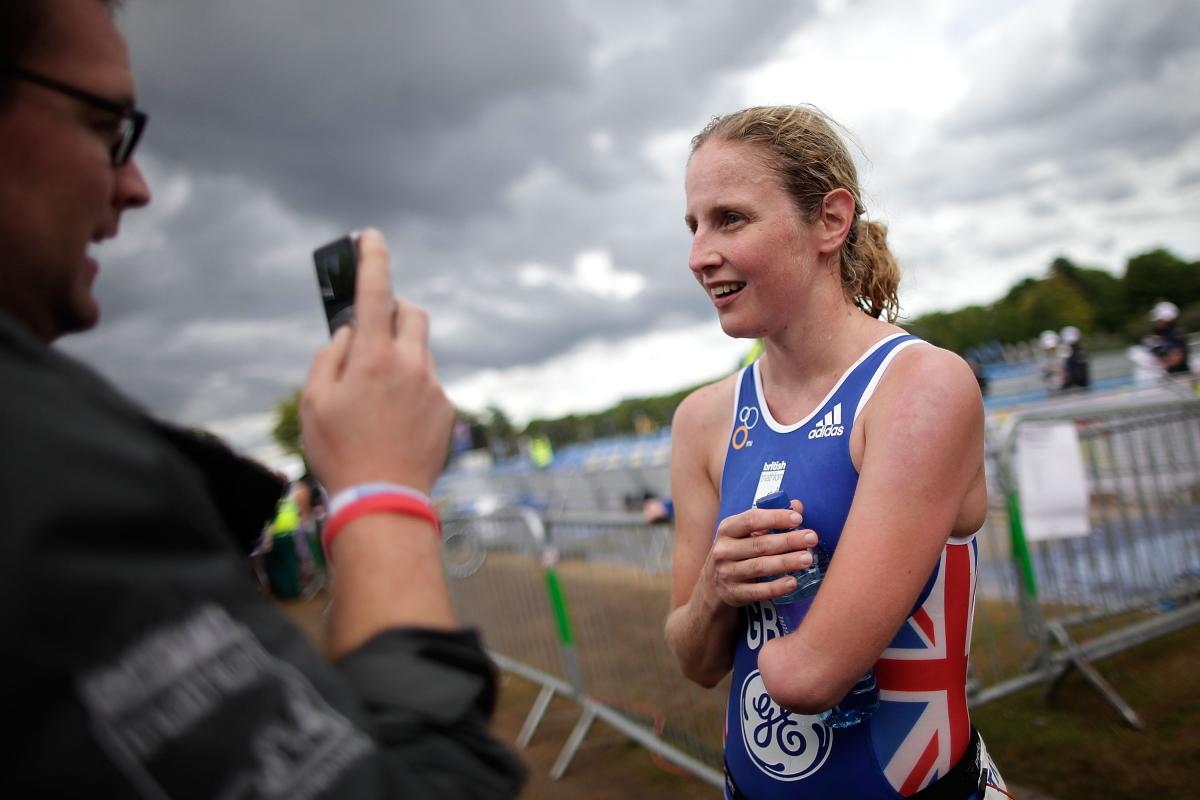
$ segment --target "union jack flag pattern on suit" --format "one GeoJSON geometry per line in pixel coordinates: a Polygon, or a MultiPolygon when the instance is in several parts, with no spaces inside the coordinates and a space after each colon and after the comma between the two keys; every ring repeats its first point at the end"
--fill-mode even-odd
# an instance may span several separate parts
{"type": "Polygon", "coordinates": [[[944,548],[928,599],[910,616],[875,666],[882,702],[901,706],[872,727],[872,737],[889,783],[907,797],[948,771],[953,764],[951,754],[962,754],[970,741],[965,680],[972,622],[978,544],[973,540],[949,544],[944,548]]]}

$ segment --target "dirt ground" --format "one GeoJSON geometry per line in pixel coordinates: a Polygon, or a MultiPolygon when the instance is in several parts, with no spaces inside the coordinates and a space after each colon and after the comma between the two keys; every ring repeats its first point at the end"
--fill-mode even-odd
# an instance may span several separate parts
{"type": "MultiPolygon", "coordinates": [[[[552,781],[549,773],[580,713],[579,708],[569,701],[559,698],[552,703],[529,746],[520,752],[529,767],[529,779],[521,798],[577,798],[581,800],[600,800],[608,798],[660,798],[664,800],[694,800],[698,798],[720,798],[720,792],[706,783],[679,770],[669,763],[658,761],[647,751],[601,722],[596,722],[562,778],[552,781]]],[[[506,674],[502,680],[501,698],[493,730],[503,741],[514,742],[538,691],[534,684],[506,674]]]]}
{"type": "MultiPolygon", "coordinates": [[[[580,800],[606,800],[610,798],[659,798],[663,800],[691,800],[720,797],[719,791],[668,763],[657,763],[650,753],[599,721],[594,724],[563,777],[556,781],[550,779],[549,773],[580,713],[580,708],[566,699],[556,698],[550,705],[528,747],[519,752],[529,768],[529,778],[521,800],[568,798],[580,800]]],[[[514,743],[540,688],[521,678],[505,674],[501,678],[500,699],[493,727],[494,734],[503,741],[514,743]]],[[[322,638],[322,613],[329,596],[322,594],[310,600],[281,603],[281,607],[319,646],[322,638]]]]}
{"type": "MultiPolygon", "coordinates": [[[[674,676],[676,669],[660,633],[667,595],[666,577],[641,576],[632,581],[628,570],[619,566],[565,563],[558,570],[565,594],[570,598],[570,637],[581,658],[581,675],[590,692],[650,727],[658,727],[685,743],[687,752],[719,753],[726,686],[707,691],[678,680],[665,685],[663,676],[674,676]],[[619,636],[612,635],[613,620],[624,621],[619,636]],[[631,675],[629,664],[642,665],[631,675]]],[[[596,721],[561,779],[552,781],[548,775],[582,710],[571,701],[556,696],[527,747],[519,752],[529,767],[529,779],[521,799],[562,798],[601,800],[612,798],[654,798],[664,800],[694,800],[721,797],[721,791],[665,762],[602,722],[596,721]]],[[[500,652],[517,653],[532,666],[555,675],[563,674],[561,650],[555,645],[561,634],[547,602],[544,576],[527,569],[527,561],[491,557],[488,568],[467,579],[452,583],[463,620],[486,631],[489,646],[500,652]]],[[[504,673],[493,730],[500,739],[514,744],[541,687],[520,677],[504,673]]],[[[311,600],[281,604],[285,610],[318,644],[321,639],[321,614],[329,596],[322,594],[311,600]]],[[[1051,800],[1046,795],[1019,786],[1021,800],[1051,800]]]]}

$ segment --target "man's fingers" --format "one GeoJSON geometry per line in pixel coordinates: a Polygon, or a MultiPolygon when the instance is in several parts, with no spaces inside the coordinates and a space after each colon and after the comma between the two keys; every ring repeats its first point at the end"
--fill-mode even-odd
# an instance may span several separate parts
{"type": "Polygon", "coordinates": [[[396,296],[394,300],[396,317],[395,335],[398,342],[415,345],[419,347],[425,347],[428,342],[429,319],[427,313],[421,308],[396,296]]]}
{"type": "Polygon", "coordinates": [[[331,342],[320,350],[314,358],[309,373],[307,385],[311,386],[328,384],[336,380],[343,368],[350,345],[354,335],[354,331],[351,326],[345,325],[338,329],[334,335],[331,342]]]}
{"type": "Polygon", "coordinates": [[[364,339],[371,340],[383,336],[392,337],[392,291],[389,270],[389,255],[384,238],[377,230],[369,228],[361,232],[358,241],[358,251],[359,263],[356,281],[355,312],[357,329],[364,339]]]}

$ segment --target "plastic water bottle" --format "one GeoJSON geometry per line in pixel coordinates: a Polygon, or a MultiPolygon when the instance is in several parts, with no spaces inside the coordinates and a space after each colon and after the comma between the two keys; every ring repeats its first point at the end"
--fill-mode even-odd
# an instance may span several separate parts
{"type": "MultiPolygon", "coordinates": [[[[812,565],[807,569],[791,573],[797,582],[797,588],[787,594],[773,599],[775,604],[789,604],[801,599],[809,598],[816,594],[823,576],[822,552],[818,546],[810,549],[813,559],[812,565]]],[[[762,509],[790,509],[790,499],[785,492],[778,491],[759,498],[755,501],[755,507],[762,509]]],[[[770,529],[769,533],[783,533],[798,528],[770,529]]],[[[761,582],[768,582],[781,577],[777,575],[760,578],[761,582]]]]}
{"type": "MultiPolygon", "coordinates": [[[[869,669],[855,684],[844,698],[832,708],[820,713],[819,717],[826,726],[837,729],[848,728],[858,724],[869,717],[878,709],[880,701],[879,689],[873,669],[869,669]]],[[[777,604],[786,604],[815,595],[820,586],[828,560],[826,552],[819,545],[809,550],[813,556],[813,564],[809,569],[791,574],[797,579],[797,589],[773,601],[777,604]]],[[[759,498],[755,503],[756,508],[784,509],[790,507],[790,499],[784,492],[780,491],[759,498]]],[[[770,533],[780,533],[792,529],[771,529],[770,533]]],[[[774,580],[779,576],[772,576],[761,579],[765,581],[774,580]]]]}
{"type": "Polygon", "coordinates": [[[820,713],[820,719],[826,726],[837,729],[846,728],[856,725],[869,717],[878,709],[880,701],[879,688],[872,668],[863,677],[859,679],[845,697],[831,709],[820,713]]]}

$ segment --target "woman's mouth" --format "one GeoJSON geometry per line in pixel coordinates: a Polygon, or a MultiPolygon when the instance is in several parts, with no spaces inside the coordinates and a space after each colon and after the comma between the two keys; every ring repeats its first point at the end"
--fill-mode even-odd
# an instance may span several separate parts
{"type": "Polygon", "coordinates": [[[740,292],[746,285],[744,282],[724,282],[711,285],[707,288],[714,302],[730,298],[740,292]]]}

